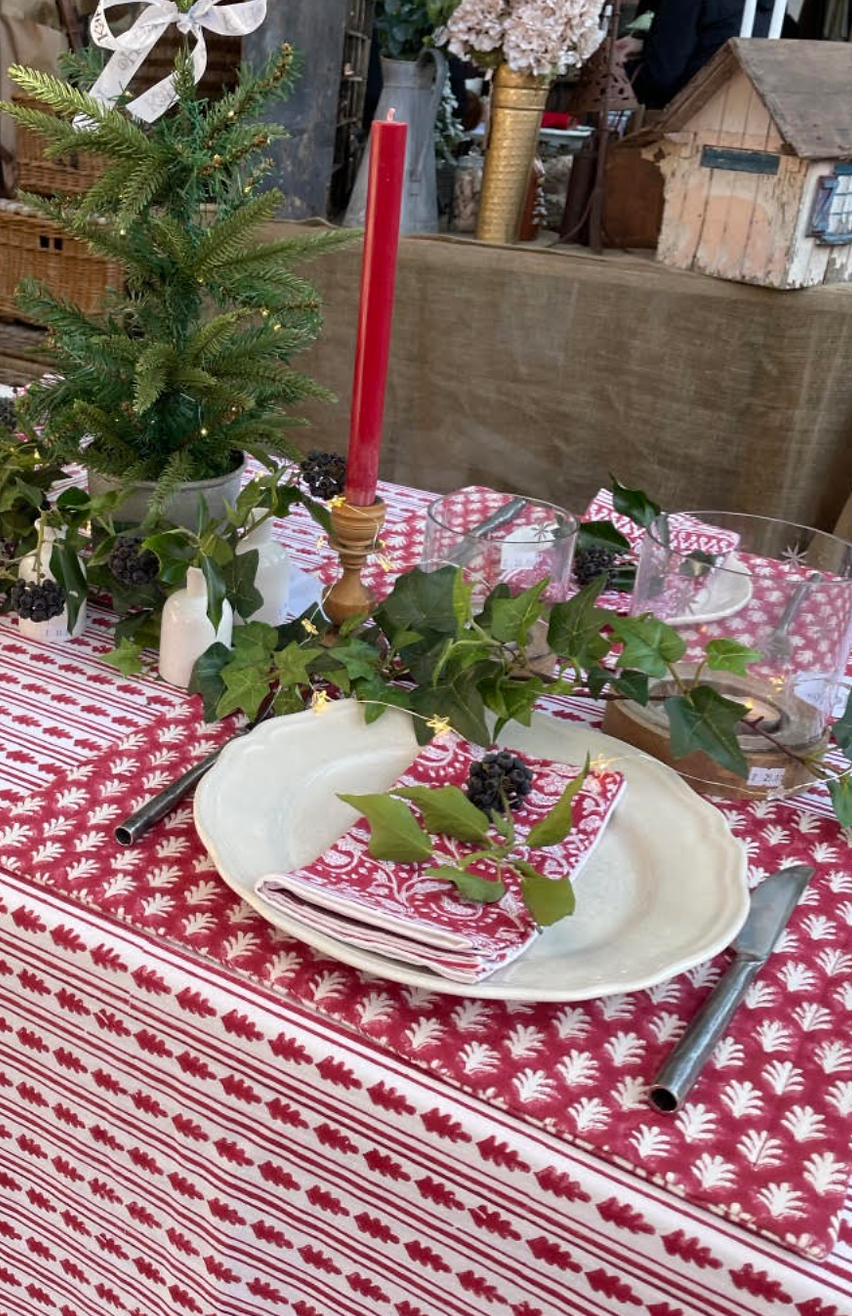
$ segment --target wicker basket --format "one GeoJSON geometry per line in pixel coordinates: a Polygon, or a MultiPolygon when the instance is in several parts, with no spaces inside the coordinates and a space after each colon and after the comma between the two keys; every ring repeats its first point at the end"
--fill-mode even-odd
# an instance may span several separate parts
{"type": "Polygon", "coordinates": [[[31,276],[44,282],[51,292],[76,304],[86,313],[99,312],[107,287],[120,287],[124,281],[120,264],[92,255],[86,245],[67,236],[57,227],[17,203],[0,201],[0,318],[27,319],[16,307],[15,292],[20,280],[31,276]]]}
{"type": "MultiPolygon", "coordinates": [[[[44,158],[45,140],[37,133],[31,131],[22,125],[18,125],[16,142],[17,172],[18,187],[22,190],[45,195],[53,195],[57,193],[80,193],[85,191],[103,174],[104,160],[85,152],[55,159],[44,158]]],[[[47,108],[34,98],[15,97],[15,104],[45,112],[47,108]]]]}

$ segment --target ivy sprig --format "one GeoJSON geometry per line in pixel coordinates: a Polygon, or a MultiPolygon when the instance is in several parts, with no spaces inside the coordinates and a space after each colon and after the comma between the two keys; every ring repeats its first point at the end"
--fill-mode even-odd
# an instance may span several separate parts
{"type": "Polygon", "coordinates": [[[456,785],[393,787],[385,793],[341,794],[337,797],[364,815],[370,826],[369,853],[378,860],[423,865],[423,876],[452,885],[461,897],[479,903],[497,903],[508,891],[504,874],[512,869],[524,902],[538,927],[548,926],[575,912],[575,896],[570,878],[548,878],[527,858],[530,852],[562,843],[573,827],[573,803],[586,780],[590,769],[588,757],[582,771],[566,785],[557,803],[529,831],[523,843],[518,841],[513,815],[504,795],[502,814],[487,815],[456,785]],[[475,845],[474,849],[461,855],[436,846],[436,836],[475,845]],[[472,870],[474,866],[492,871],[493,877],[472,870]]]}

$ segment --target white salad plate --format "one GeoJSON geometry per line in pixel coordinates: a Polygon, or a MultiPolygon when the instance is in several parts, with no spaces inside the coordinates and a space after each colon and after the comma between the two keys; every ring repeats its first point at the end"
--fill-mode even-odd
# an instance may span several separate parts
{"type": "Polygon", "coordinates": [[[390,709],[369,726],[354,699],[333,703],[321,714],[310,711],[269,720],[229,744],[197,788],[194,807],[197,832],[225,882],[272,924],[335,959],[388,980],[454,995],[518,1001],[572,1001],[639,989],[663,981],[714,955],[732,941],[748,910],[745,853],[718,810],[689,789],[674,772],[631,747],[584,725],[536,713],[529,729],[512,723],[499,738],[507,746],[543,758],[582,765],[586,755],[601,756],[625,774],[627,789],[593,855],[576,880],[576,914],[544,930],[521,957],[477,985],[463,984],[358,948],[317,931],[275,909],[254,891],[258,878],[307,865],[351,826],[357,814],[336,793],[385,791],[412,762],[418,750],[409,715],[390,709]]]}
{"type": "Polygon", "coordinates": [[[696,593],[693,605],[690,610],[681,615],[664,618],[669,626],[689,626],[723,619],[735,614],[748,604],[752,596],[752,578],[747,566],[737,555],[731,555],[722,567],[712,570],[706,587],[696,593]]]}

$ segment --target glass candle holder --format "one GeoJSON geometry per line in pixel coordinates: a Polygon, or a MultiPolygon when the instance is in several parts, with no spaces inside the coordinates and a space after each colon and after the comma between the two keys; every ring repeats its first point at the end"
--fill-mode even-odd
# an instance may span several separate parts
{"type": "Polygon", "coordinates": [[[572,593],[571,570],[579,523],[573,515],[553,504],[481,488],[468,488],[439,497],[427,508],[422,565],[427,571],[450,565],[461,567],[467,580],[473,585],[474,600],[480,602],[497,584],[505,584],[516,595],[546,577],[549,582],[543,598],[551,603],[563,600],[572,593]]]}
{"type": "MultiPolygon", "coordinates": [[[[672,763],[682,774],[711,790],[721,784],[731,786],[720,793],[756,795],[789,793],[814,780],[804,760],[818,758],[826,747],[831,724],[846,702],[845,675],[852,642],[852,545],[830,534],[788,522],[744,514],[700,511],[678,516],[662,514],[649,527],[641,546],[630,614],[652,614],[678,631],[687,648],[676,669],[680,682],[708,684],[748,709],[736,734],[750,771],[739,791],[698,756],[672,763]],[[708,668],[707,643],[728,637],[760,653],[741,675],[708,668]]],[[[629,714],[667,736],[667,722],[659,700],[678,691],[676,681],[660,681],[655,689],[656,705],[629,714]]]]}

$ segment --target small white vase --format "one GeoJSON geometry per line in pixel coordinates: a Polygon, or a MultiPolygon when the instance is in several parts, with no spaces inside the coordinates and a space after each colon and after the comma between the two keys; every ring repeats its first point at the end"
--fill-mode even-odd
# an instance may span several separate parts
{"type": "Polygon", "coordinates": [[[256,526],[249,529],[237,546],[236,553],[240,555],[256,549],[258,553],[258,565],[254,583],[263,600],[262,606],[248,618],[237,616],[236,621],[259,621],[274,626],[282,624],[287,619],[290,582],[290,558],[285,548],[272,537],[272,519],[267,517],[256,526]]]}
{"type": "MultiPolygon", "coordinates": [[[[84,600],[79,610],[73,630],[69,632],[67,607],[58,615],[45,621],[35,621],[21,617],[18,618],[18,630],[24,637],[49,643],[64,642],[83,633],[86,625],[86,604],[84,600]]],[[[34,550],[22,557],[18,569],[18,579],[26,583],[34,583],[43,579],[56,580],[50,568],[50,560],[57,535],[54,528],[47,526],[40,528],[40,521],[35,526],[42,536],[41,551],[34,550]]]]}
{"type": "Polygon", "coordinates": [[[200,568],[190,567],[187,573],[186,587],[169,596],[164,606],[162,615],[159,660],[160,677],[168,683],[184,689],[188,687],[195,662],[215,641],[231,647],[233,617],[231,605],[226,599],[222,604],[222,614],[219,627],[215,630],[207,615],[208,590],[205,578],[200,568]]]}

